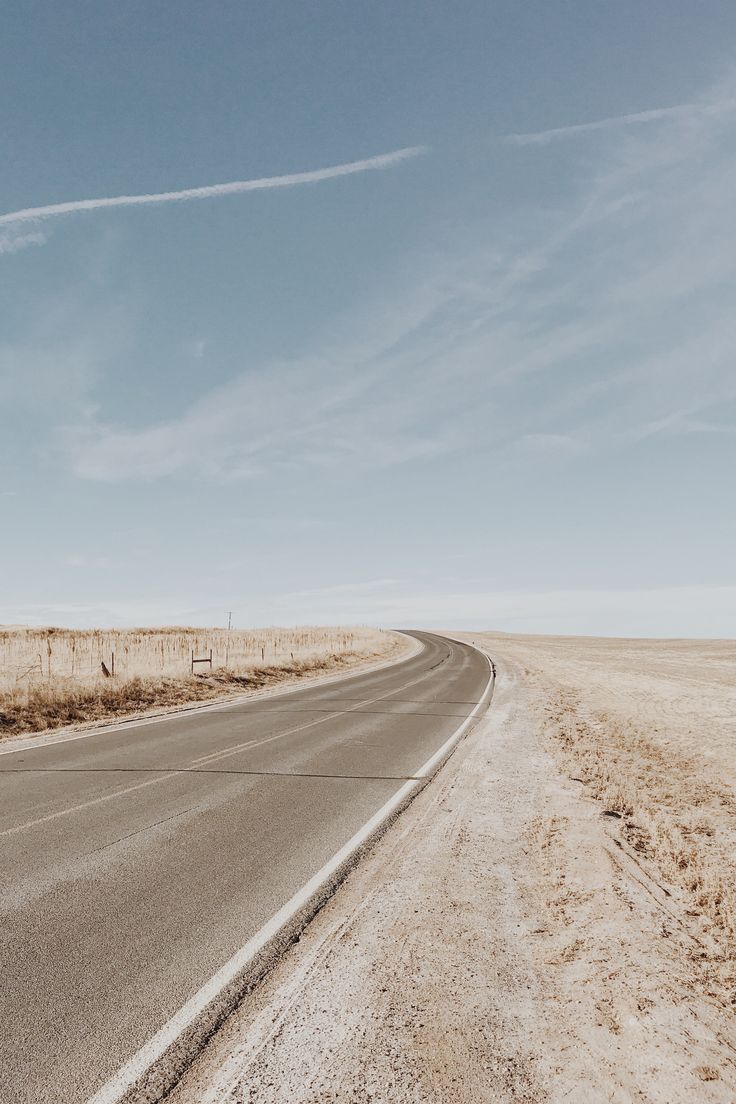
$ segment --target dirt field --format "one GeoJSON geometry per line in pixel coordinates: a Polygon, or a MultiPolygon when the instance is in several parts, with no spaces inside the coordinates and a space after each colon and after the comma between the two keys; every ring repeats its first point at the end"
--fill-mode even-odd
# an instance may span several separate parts
{"type": "Polygon", "coordinates": [[[354,667],[399,654],[408,642],[397,634],[374,629],[334,627],[240,631],[177,629],[118,630],[0,629],[0,738],[88,722],[93,722],[245,692],[286,681],[354,667]],[[213,661],[192,666],[192,658],[210,657],[213,661]]]}
{"type": "Polygon", "coordinates": [[[172,1097],[172,1104],[364,1104],[368,1101],[404,1104],[604,1104],[732,1104],[736,1098],[736,1027],[734,1019],[733,869],[736,643],[631,642],[488,636],[483,639],[500,673],[491,710],[439,774],[342,886],[265,982],[230,1019],[172,1097]]]}
{"type": "MultiPolygon", "coordinates": [[[[726,955],[724,969],[732,970],[736,956],[736,642],[651,641],[491,636],[482,637],[485,646],[517,661],[542,698],[541,726],[564,772],[579,779],[587,794],[603,802],[607,816],[620,820],[620,833],[641,859],[653,864],[726,955]]],[[[736,974],[730,973],[730,996],[736,1007],[736,974]]]]}

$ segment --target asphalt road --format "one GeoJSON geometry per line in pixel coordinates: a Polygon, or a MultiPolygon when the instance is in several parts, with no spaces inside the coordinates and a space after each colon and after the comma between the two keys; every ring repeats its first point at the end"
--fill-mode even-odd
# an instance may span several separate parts
{"type": "Polygon", "coordinates": [[[0,1100],[5,1104],[83,1104],[440,748],[479,701],[489,677],[484,658],[468,646],[418,632],[425,649],[410,659],[372,673],[134,727],[118,727],[75,740],[0,754],[0,1100]]]}

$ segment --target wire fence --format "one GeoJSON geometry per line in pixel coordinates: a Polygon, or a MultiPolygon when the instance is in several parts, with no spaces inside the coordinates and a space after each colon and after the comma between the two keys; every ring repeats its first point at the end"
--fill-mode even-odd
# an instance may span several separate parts
{"type": "Polygon", "coordinates": [[[342,628],[301,627],[293,629],[229,630],[225,629],[105,630],[25,629],[0,630],[0,690],[8,690],[42,681],[66,681],[76,684],[88,684],[107,677],[122,678],[167,676],[179,677],[193,673],[192,657],[207,657],[208,671],[223,667],[233,670],[311,660],[321,655],[379,651],[385,646],[385,634],[379,630],[362,627],[342,628]]]}

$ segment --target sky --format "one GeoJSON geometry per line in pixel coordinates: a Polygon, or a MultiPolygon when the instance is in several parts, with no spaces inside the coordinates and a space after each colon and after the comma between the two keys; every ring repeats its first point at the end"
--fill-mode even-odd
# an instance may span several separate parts
{"type": "Polygon", "coordinates": [[[636,636],[736,636],[736,4],[711,0],[559,0],[387,0],[163,5],[137,0],[27,0],[4,11],[0,53],[0,623],[73,625],[228,624],[345,623],[636,636]]]}

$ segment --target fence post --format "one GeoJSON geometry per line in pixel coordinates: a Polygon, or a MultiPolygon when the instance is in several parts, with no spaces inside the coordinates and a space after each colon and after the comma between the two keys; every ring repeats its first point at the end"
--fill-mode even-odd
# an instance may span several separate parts
{"type": "Polygon", "coordinates": [[[193,649],[191,655],[191,673],[194,674],[195,664],[201,664],[208,663],[212,672],[213,668],[213,648],[211,647],[209,651],[209,655],[201,658],[196,658],[193,649]]]}

